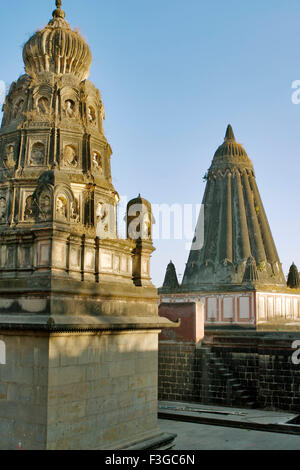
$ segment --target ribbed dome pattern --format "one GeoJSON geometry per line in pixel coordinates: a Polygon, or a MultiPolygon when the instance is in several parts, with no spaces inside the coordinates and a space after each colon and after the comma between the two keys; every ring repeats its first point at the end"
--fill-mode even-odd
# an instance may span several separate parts
{"type": "Polygon", "coordinates": [[[32,36],[25,45],[23,49],[23,57],[26,73],[31,76],[44,72],[50,72],[58,74],[72,73],[81,80],[86,79],[89,75],[89,71],[92,60],[91,50],[79,33],[72,30],[68,22],[64,19],[66,14],[60,8],[62,2],[58,1],[56,3],[58,7],[53,13],[53,18],[43,30],[39,31],[32,36]]]}
{"type": "Polygon", "coordinates": [[[247,155],[245,151],[241,145],[235,142],[224,142],[224,144],[220,146],[216,153],[215,152],[215,157],[223,157],[227,156],[232,157],[246,157],[247,159],[247,155]]]}
{"type": "Polygon", "coordinates": [[[224,143],[219,147],[215,153],[211,167],[211,170],[217,169],[228,168],[232,168],[237,164],[241,164],[245,167],[248,167],[249,169],[253,169],[252,163],[248,156],[246,151],[240,143],[236,142],[234,134],[231,125],[228,125],[224,141],[224,143]]]}

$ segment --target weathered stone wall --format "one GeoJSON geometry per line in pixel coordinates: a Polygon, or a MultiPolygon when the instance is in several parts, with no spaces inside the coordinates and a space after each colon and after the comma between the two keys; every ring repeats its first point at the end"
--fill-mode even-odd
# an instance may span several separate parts
{"type": "Polygon", "coordinates": [[[0,332],[0,341],[5,342],[6,354],[6,363],[0,365],[0,449],[9,450],[19,448],[27,450],[82,449],[117,449],[161,434],[157,426],[157,331],[136,331],[89,333],[50,333],[0,332]]]}
{"type": "Polygon", "coordinates": [[[138,441],[154,435],[157,428],[157,334],[129,332],[121,334],[100,334],[72,335],[62,334],[51,337],[50,344],[49,392],[48,411],[48,449],[114,449],[119,448],[136,439],[138,441]]]}
{"type": "Polygon", "coordinates": [[[13,450],[27,448],[35,450],[45,448],[46,444],[47,397],[48,375],[48,340],[47,335],[39,334],[20,333],[16,334],[7,332],[3,335],[0,331],[0,341],[4,341],[6,352],[6,364],[0,364],[0,449],[13,450]]]}
{"type": "Polygon", "coordinates": [[[290,351],[282,351],[281,354],[275,353],[268,353],[266,349],[266,354],[259,357],[259,370],[262,371],[259,380],[259,400],[264,407],[275,407],[280,409],[298,411],[300,412],[300,365],[292,364],[290,351]]]}
{"type": "Polygon", "coordinates": [[[202,356],[192,343],[188,343],[184,342],[178,343],[170,341],[159,341],[159,365],[158,388],[159,399],[163,400],[180,401],[201,401],[202,365],[202,356]]]}
{"type": "Polygon", "coordinates": [[[300,365],[292,363],[292,356],[295,351],[292,347],[293,340],[300,338],[299,333],[291,334],[284,333],[270,334],[263,334],[250,332],[236,335],[224,332],[220,335],[208,334],[200,347],[196,348],[195,344],[184,344],[164,341],[159,343],[159,400],[189,401],[207,404],[287,410],[296,412],[300,411],[300,365]]]}

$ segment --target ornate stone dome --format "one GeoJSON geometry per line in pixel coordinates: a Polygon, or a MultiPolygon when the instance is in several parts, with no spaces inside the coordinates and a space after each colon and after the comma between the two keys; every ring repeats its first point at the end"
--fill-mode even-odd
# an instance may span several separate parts
{"type": "Polygon", "coordinates": [[[56,0],[57,9],[53,13],[53,18],[43,30],[39,31],[32,36],[25,45],[23,49],[23,57],[26,73],[31,76],[44,72],[51,72],[55,74],[64,74],[68,73],[73,74],[81,80],[85,80],[89,75],[89,71],[92,60],[91,50],[79,33],[72,30],[69,24],[65,19],[65,13],[61,8],[61,0],[56,0]]]}

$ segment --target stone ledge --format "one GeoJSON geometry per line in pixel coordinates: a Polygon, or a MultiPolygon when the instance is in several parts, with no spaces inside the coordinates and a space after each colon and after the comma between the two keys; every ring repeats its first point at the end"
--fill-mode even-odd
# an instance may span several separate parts
{"type": "Polygon", "coordinates": [[[70,331],[109,331],[114,330],[118,331],[123,330],[159,330],[162,328],[179,327],[180,322],[174,323],[165,318],[156,316],[143,317],[111,316],[91,316],[87,315],[83,316],[59,315],[47,316],[49,315],[0,315],[0,330],[40,330],[49,332],[70,331]]]}
{"type": "Polygon", "coordinates": [[[124,447],[119,449],[122,450],[134,450],[138,451],[151,450],[167,450],[172,448],[173,446],[173,442],[176,438],[178,434],[174,434],[162,433],[162,434],[154,438],[147,439],[139,442],[128,447],[124,447]]]}
{"type": "MultiPolygon", "coordinates": [[[[86,280],[82,281],[70,278],[60,277],[51,277],[47,274],[45,277],[38,275],[34,275],[23,278],[0,278],[0,290],[1,298],[8,295],[19,296],[29,294],[41,293],[41,295],[65,294],[71,296],[79,294],[85,298],[91,296],[107,298],[123,296],[125,298],[132,298],[158,300],[157,293],[157,289],[153,286],[140,287],[136,286],[130,281],[119,282],[113,281],[101,281],[101,283],[86,280]]],[[[112,275],[114,273],[107,273],[112,275]]]]}

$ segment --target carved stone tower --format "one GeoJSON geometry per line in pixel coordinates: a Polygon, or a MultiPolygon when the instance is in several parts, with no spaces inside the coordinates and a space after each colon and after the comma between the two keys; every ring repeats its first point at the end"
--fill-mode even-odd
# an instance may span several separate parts
{"type": "MultiPolygon", "coordinates": [[[[57,2],[58,7],[53,13],[53,18],[45,28],[32,36],[24,46],[23,55],[26,73],[11,85],[4,107],[4,115],[0,135],[1,162],[0,175],[0,200],[1,272],[2,286],[0,304],[2,313],[28,313],[28,304],[35,313],[60,314],[71,310],[72,314],[103,313],[103,300],[95,288],[105,282],[110,282],[114,274],[114,282],[132,284],[132,260],[137,241],[118,239],[116,223],[116,209],[119,197],[112,183],[110,161],[112,152],[103,131],[104,109],[100,93],[91,82],[87,80],[91,63],[91,50],[78,33],[73,31],[65,19],[65,14],[61,8],[61,2],[57,2]],[[5,279],[15,279],[9,294],[11,300],[14,288],[17,294],[15,301],[8,304],[2,295],[7,292],[5,279]],[[27,298],[31,299],[24,308],[23,303],[27,298]],[[84,297],[77,297],[84,289],[84,297]]],[[[145,276],[150,279],[149,265],[145,276]]]]}
{"type": "MultiPolygon", "coordinates": [[[[104,266],[102,253],[105,249],[102,243],[99,253],[99,239],[109,239],[109,248],[119,243],[116,232],[116,209],[118,195],[112,184],[110,165],[111,149],[103,132],[104,109],[100,93],[91,82],[87,80],[91,63],[91,51],[79,34],[71,29],[60,6],[62,2],[57,2],[58,7],[53,13],[53,18],[45,28],[32,36],[24,46],[23,55],[26,73],[11,85],[4,107],[4,114],[0,136],[1,162],[0,179],[1,227],[1,278],[15,278],[15,287],[27,280],[29,289],[35,290],[31,304],[39,312],[39,304],[44,313],[58,313],[55,306],[59,301],[59,309],[63,310],[78,293],[78,288],[70,280],[98,282],[107,276],[110,265],[104,266]],[[38,302],[37,279],[44,279],[38,290],[47,292],[42,302],[38,302]],[[67,292],[61,292],[67,279],[67,292]],[[59,278],[59,285],[54,283],[59,278]]],[[[130,257],[128,250],[124,247],[120,280],[131,276],[130,257]]],[[[86,309],[87,303],[96,303],[91,297],[73,305],[78,313],[86,309]]],[[[27,296],[29,292],[21,289],[18,295],[27,296]]]]}
{"type": "Polygon", "coordinates": [[[136,238],[128,225],[128,239],[119,239],[117,234],[116,213],[119,197],[112,183],[110,161],[112,152],[103,131],[104,108],[100,93],[87,78],[92,59],[90,49],[78,32],[72,30],[61,7],[61,1],[57,1],[53,17],[45,28],[33,35],[23,47],[23,56],[26,73],[11,85],[5,104],[0,137],[0,339],[6,346],[6,363],[1,365],[4,371],[5,398],[0,403],[0,449],[12,449],[20,442],[25,449],[104,449],[129,447],[136,442],[154,438],[159,441],[162,435],[157,428],[157,338],[159,330],[167,321],[159,318],[157,312],[157,292],[150,280],[150,257],[153,250],[151,235],[151,205],[142,199],[141,224],[148,229],[136,238]],[[12,411],[8,423],[2,405],[12,411]],[[24,400],[24,387],[29,390],[24,400]]]}
{"type": "MultiPolygon", "coordinates": [[[[175,301],[203,301],[205,308],[205,318],[208,325],[261,325],[286,322],[286,318],[300,321],[300,299],[295,291],[292,296],[287,288],[281,265],[256,182],[253,165],[242,145],[236,142],[232,128],[229,124],[226,132],[224,143],[217,149],[210,168],[205,177],[207,181],[203,202],[204,214],[199,214],[204,222],[203,230],[196,230],[181,286],[167,282],[170,276],[167,271],[166,281],[160,291],[163,302],[175,301]]],[[[172,278],[175,279],[176,273],[174,265],[172,278]]],[[[198,222],[197,228],[202,227],[198,222]]]]}
{"type": "Polygon", "coordinates": [[[257,186],[252,163],[242,145],[236,142],[231,125],[229,125],[226,132],[224,143],[218,148],[206,177],[207,183],[204,197],[202,203],[204,207],[204,236],[203,247],[198,250],[192,248],[183,278],[182,287],[189,287],[196,286],[204,289],[211,288],[217,284],[221,286],[239,286],[251,284],[258,282],[272,286],[285,286],[285,281],[280,262],[257,186]]]}

